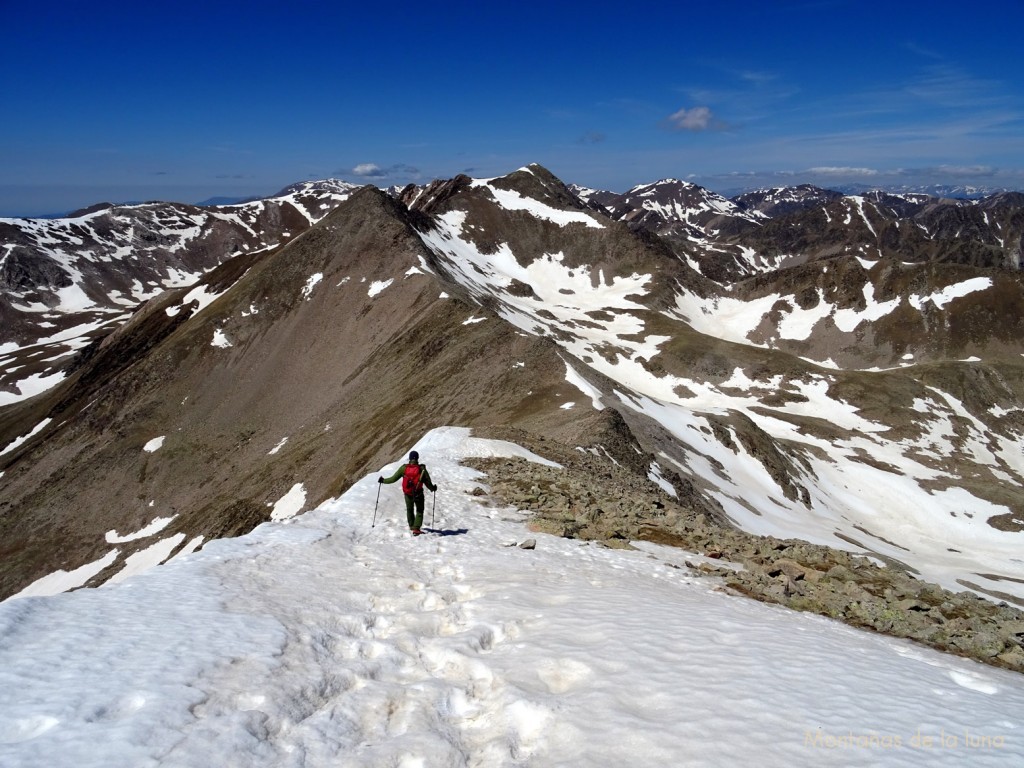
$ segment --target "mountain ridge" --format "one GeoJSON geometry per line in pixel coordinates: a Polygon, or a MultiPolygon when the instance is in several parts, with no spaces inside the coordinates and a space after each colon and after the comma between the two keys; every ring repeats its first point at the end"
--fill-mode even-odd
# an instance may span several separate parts
{"type": "MultiPolygon", "coordinates": [[[[349,191],[335,208],[283,242],[223,260],[198,281],[155,295],[114,332],[101,332],[56,385],[0,409],[0,591],[13,594],[54,569],[104,564],[86,583],[108,580],[142,544],[120,544],[112,561],[108,531],[136,530],[170,516],[159,538],[182,537],[178,545],[244,532],[301,496],[300,510],[337,495],[368,467],[384,463],[435,426],[516,427],[540,438],[606,455],[707,515],[744,530],[802,537],[877,557],[955,589],[1020,597],[1011,543],[1024,526],[1018,459],[1024,415],[1019,341],[1021,274],[1006,264],[947,263],[930,251],[917,262],[864,255],[858,238],[879,237],[891,203],[832,197],[809,213],[849,225],[820,230],[852,236],[826,257],[821,232],[803,231],[811,249],[787,268],[760,264],[739,244],[799,211],[762,222],[734,204],[696,217],[665,217],[666,206],[624,205],[621,219],[537,165],[493,179],[458,178],[387,192],[368,187],[349,191]],[[949,533],[972,536],[976,546],[963,552],[941,541],[949,533]],[[718,280],[706,272],[715,259],[736,277],[718,280]],[[724,214],[737,225],[711,242],[724,214]],[[87,520],[69,517],[73,505],[88,511],[87,520]]],[[[957,220],[991,227],[1013,249],[1012,199],[957,220]]],[[[950,215],[948,205],[911,200],[913,215],[950,215]]],[[[673,183],[671,191],[641,184],[638,196],[700,192],[673,183]]]]}

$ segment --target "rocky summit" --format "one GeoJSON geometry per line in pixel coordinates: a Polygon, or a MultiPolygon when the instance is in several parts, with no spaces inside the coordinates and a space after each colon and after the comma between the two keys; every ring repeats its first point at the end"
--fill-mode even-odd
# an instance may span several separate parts
{"type": "MultiPolygon", "coordinates": [[[[539,165],[491,179],[462,177],[386,191],[331,182],[297,185],[268,200],[206,208],[159,204],[98,208],[62,220],[0,220],[0,598],[94,585],[318,505],[395,458],[431,428],[448,425],[507,435],[579,473],[570,488],[552,475],[530,481],[527,496],[507,501],[536,511],[542,529],[624,545],[641,538],[682,545],[705,556],[695,566],[732,589],[1020,669],[1024,510],[1021,242],[1024,196],[1007,193],[973,201],[872,193],[852,196],[805,186],[726,199],[677,179],[643,184],[621,194],[568,186],[539,165]]],[[[491,471],[497,499],[505,475],[534,477],[515,465],[491,471]]]]}

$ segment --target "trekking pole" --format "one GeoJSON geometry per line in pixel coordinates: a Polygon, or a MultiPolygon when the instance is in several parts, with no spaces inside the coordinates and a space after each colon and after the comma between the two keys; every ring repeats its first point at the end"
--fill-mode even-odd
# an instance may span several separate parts
{"type": "Polygon", "coordinates": [[[433,493],[432,516],[431,528],[435,528],[436,508],[436,489],[433,493]]]}
{"type": "Polygon", "coordinates": [[[375,502],[375,506],[374,510],[373,521],[371,527],[372,529],[375,525],[375,520],[380,493],[381,488],[381,484],[378,482],[378,490],[377,499],[375,502]]]}

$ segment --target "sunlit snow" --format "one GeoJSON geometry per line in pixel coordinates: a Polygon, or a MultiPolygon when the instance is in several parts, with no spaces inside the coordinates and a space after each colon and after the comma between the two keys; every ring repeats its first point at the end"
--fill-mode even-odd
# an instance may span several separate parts
{"type": "Polygon", "coordinates": [[[230,341],[222,329],[218,328],[214,332],[213,338],[211,342],[211,346],[222,348],[228,348],[232,346],[230,341]]]}
{"type": "Polygon", "coordinates": [[[516,191],[499,188],[491,184],[491,180],[479,179],[473,182],[472,187],[486,187],[495,199],[499,206],[507,210],[525,211],[537,218],[562,226],[579,223],[591,228],[603,228],[603,225],[592,216],[582,211],[557,209],[530,197],[525,197],[516,191]]]}
{"type": "Polygon", "coordinates": [[[166,438],[165,436],[160,436],[149,440],[143,447],[143,451],[152,453],[159,450],[162,446],[166,438]]]}
{"type": "Polygon", "coordinates": [[[724,594],[712,582],[690,575],[683,551],[643,543],[631,552],[527,531],[523,512],[484,504],[470,494],[480,476],[458,462],[466,455],[529,455],[513,445],[470,438],[466,430],[440,429],[415,444],[439,486],[434,535],[409,537],[400,490],[374,481],[396,463],[368,474],[341,497],[284,524],[268,523],[244,537],[208,542],[201,551],[101,589],[0,603],[0,763],[5,766],[222,765],[269,766],[630,766],[660,768],[671,765],[1010,766],[1024,761],[1024,677],[825,619],[724,594]],[[532,552],[510,545],[530,537],[538,543],[532,552]]]}
{"type": "Polygon", "coordinates": [[[137,532],[126,534],[121,534],[115,530],[108,531],[105,536],[105,540],[109,543],[123,543],[152,536],[160,532],[176,518],[176,514],[169,517],[158,517],[156,518],[137,532]]]}
{"type": "Polygon", "coordinates": [[[45,429],[51,422],[52,418],[46,418],[41,421],[28,433],[13,440],[0,450],[0,455],[10,452],[17,448],[45,429]]]}
{"type": "Polygon", "coordinates": [[[969,279],[959,283],[947,286],[926,296],[918,295],[913,295],[908,299],[914,308],[920,310],[926,302],[931,302],[941,310],[953,299],[963,297],[975,292],[986,290],[992,286],[992,279],[988,277],[978,277],[969,279]]]}
{"type": "Polygon", "coordinates": [[[604,408],[599,391],[582,377],[575,369],[566,362],[566,370],[565,379],[574,386],[591,399],[592,406],[597,410],[601,410],[604,408]]]}
{"type": "Polygon", "coordinates": [[[45,391],[58,384],[66,378],[66,374],[62,371],[50,375],[38,374],[33,374],[16,382],[14,386],[17,392],[0,391],[0,406],[6,405],[23,400],[45,391]]]}
{"type": "MultiPolygon", "coordinates": [[[[37,580],[7,600],[5,604],[20,598],[54,596],[85,585],[92,578],[114,563],[120,551],[115,549],[110,551],[97,560],[86,564],[70,571],[58,570],[37,580]]],[[[3,637],[3,609],[0,605],[0,637],[3,637]]],[[[0,755],[2,755],[2,746],[4,739],[2,733],[3,726],[0,724],[0,755]]],[[[2,722],[3,711],[0,707],[0,722],[2,722]]]]}
{"type": "Polygon", "coordinates": [[[130,577],[146,571],[164,562],[177,547],[183,542],[186,537],[185,533],[179,533],[164,539],[160,540],[143,549],[128,556],[125,560],[125,564],[120,571],[110,578],[109,584],[121,582],[130,577]]]}
{"type": "MultiPolygon", "coordinates": [[[[874,297],[874,284],[866,283],[863,288],[865,309],[841,308],[827,300],[822,290],[818,289],[818,302],[812,307],[804,310],[790,298],[777,294],[746,300],[723,297],[705,299],[685,290],[679,291],[674,316],[681,318],[696,330],[714,337],[745,344],[753,344],[749,337],[764,321],[769,312],[779,309],[781,317],[777,325],[778,338],[790,340],[806,340],[818,324],[830,318],[835,327],[846,333],[852,333],[862,321],[878,321],[898,308],[903,299],[898,297],[880,302],[874,297]]],[[[993,285],[990,277],[970,279],[950,285],[925,295],[911,295],[906,299],[914,309],[920,311],[929,301],[942,310],[953,299],[988,289],[993,285]]]]}
{"type": "Polygon", "coordinates": [[[274,503],[270,518],[275,521],[287,520],[300,512],[306,503],[306,491],[302,483],[295,483],[288,492],[274,503]]]}
{"type": "Polygon", "coordinates": [[[309,277],[302,290],[302,295],[304,299],[308,300],[317,284],[321,282],[323,278],[323,273],[315,273],[309,277]]]}

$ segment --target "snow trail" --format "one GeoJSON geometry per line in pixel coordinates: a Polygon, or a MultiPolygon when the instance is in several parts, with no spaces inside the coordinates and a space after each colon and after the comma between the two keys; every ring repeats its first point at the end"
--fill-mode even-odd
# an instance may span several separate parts
{"type": "Polygon", "coordinates": [[[238,539],[210,542],[201,551],[116,585],[46,598],[25,598],[0,604],[0,764],[102,766],[443,766],[886,765],[1008,765],[1024,758],[1024,677],[822,619],[727,595],[685,569],[687,552],[651,545],[627,552],[527,531],[524,511],[487,506],[470,493],[481,479],[458,461],[468,455],[527,455],[516,445],[473,439],[465,429],[440,429],[415,445],[438,485],[436,535],[409,537],[398,486],[384,486],[375,527],[370,525],[377,490],[374,472],[339,498],[285,523],[269,523],[238,539]],[[536,551],[510,545],[535,537],[536,551]]]}

